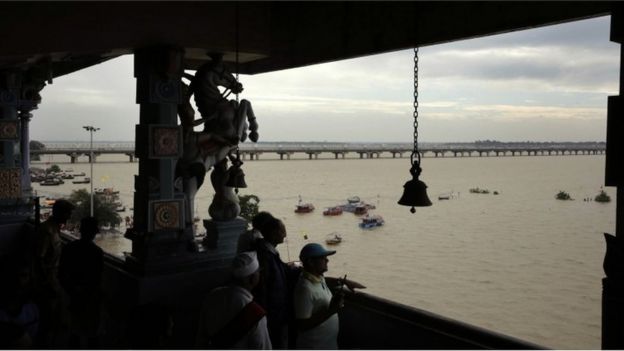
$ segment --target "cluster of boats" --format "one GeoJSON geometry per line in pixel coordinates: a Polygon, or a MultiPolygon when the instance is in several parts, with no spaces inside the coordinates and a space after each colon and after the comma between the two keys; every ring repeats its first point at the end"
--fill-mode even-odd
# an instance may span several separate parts
{"type": "MultiPolygon", "coordinates": [[[[347,199],[347,203],[329,207],[323,211],[323,215],[328,216],[333,216],[340,215],[344,212],[348,212],[353,213],[356,215],[366,215],[368,211],[376,208],[375,205],[366,203],[360,200],[359,196],[354,196],[347,199]]],[[[303,203],[300,197],[298,205],[297,203],[295,210],[295,213],[308,213],[313,212],[315,208],[312,203],[303,203]]]]}
{"type": "Polygon", "coordinates": [[[47,173],[43,172],[37,173],[31,173],[31,182],[38,183],[42,186],[57,186],[65,183],[66,180],[71,180],[73,184],[90,184],[90,178],[85,176],[85,172],[75,173],[70,173],[74,170],[69,169],[59,172],[51,172],[47,173]],[[85,177],[81,179],[77,179],[77,177],[85,177]]]}
{"type": "MultiPolygon", "coordinates": [[[[340,215],[344,212],[349,212],[359,216],[363,216],[358,226],[363,229],[369,229],[384,225],[385,222],[382,216],[378,215],[370,215],[368,210],[376,209],[375,205],[364,202],[358,196],[354,196],[347,199],[347,203],[333,206],[326,208],[323,212],[323,216],[335,216],[340,215]]],[[[300,214],[313,212],[316,209],[312,203],[302,201],[301,197],[299,197],[299,201],[295,208],[294,212],[300,214]]],[[[338,233],[334,232],[327,235],[325,240],[328,245],[335,245],[342,242],[342,236],[338,233]]]]}

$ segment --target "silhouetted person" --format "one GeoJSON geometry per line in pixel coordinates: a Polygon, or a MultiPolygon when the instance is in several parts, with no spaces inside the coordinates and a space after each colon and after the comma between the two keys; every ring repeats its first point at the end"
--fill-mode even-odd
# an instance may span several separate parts
{"type": "Polygon", "coordinates": [[[231,270],[231,284],[212,290],[205,299],[201,309],[196,340],[196,345],[200,348],[233,349],[272,349],[267,327],[266,313],[262,307],[254,301],[251,291],[259,282],[259,265],[256,252],[250,251],[240,253],[233,259],[231,270]]]}
{"type": "Polygon", "coordinates": [[[31,347],[37,335],[39,327],[39,309],[32,299],[32,281],[31,277],[32,273],[31,262],[26,258],[21,257],[17,258],[13,256],[3,258],[0,263],[0,348],[24,348],[31,347]]]}
{"type": "Polygon", "coordinates": [[[171,337],[173,333],[173,328],[174,324],[171,311],[167,306],[159,303],[150,303],[150,304],[139,306],[132,312],[128,330],[127,331],[127,337],[131,349],[168,349],[168,341],[171,337]]]}
{"type": "Polygon", "coordinates": [[[8,322],[0,321],[0,349],[31,349],[33,345],[33,341],[23,327],[17,324],[8,322]]]}
{"type": "Polygon", "coordinates": [[[101,283],[103,264],[103,250],[92,242],[99,230],[98,221],[93,217],[84,217],[80,223],[80,239],[69,243],[63,248],[59,268],[59,279],[69,298],[70,330],[70,337],[69,342],[71,348],[97,348],[97,333],[100,322],[101,300],[101,283]]]}
{"type": "Polygon", "coordinates": [[[260,211],[252,220],[252,229],[244,232],[240,235],[238,240],[237,247],[237,253],[254,250],[256,241],[263,238],[262,234],[259,228],[262,227],[267,220],[273,217],[270,213],[264,211],[260,211]]]}
{"type": "Polygon", "coordinates": [[[58,280],[58,268],[60,259],[62,243],[61,238],[61,228],[71,216],[74,206],[68,200],[60,199],[54,203],[51,217],[40,225],[35,236],[35,261],[34,270],[37,289],[37,301],[41,314],[40,337],[37,343],[39,347],[52,347],[56,346],[58,334],[64,329],[62,289],[58,280]]]}
{"type": "Polygon", "coordinates": [[[282,243],[287,235],[285,227],[282,221],[274,217],[270,216],[257,225],[263,237],[256,242],[256,249],[261,270],[261,282],[253,292],[256,300],[267,312],[268,328],[273,349],[285,349],[293,346],[291,342],[289,346],[289,332],[288,325],[292,323],[292,291],[301,270],[300,268],[290,266],[282,261],[277,250],[276,246],[282,243]]]}

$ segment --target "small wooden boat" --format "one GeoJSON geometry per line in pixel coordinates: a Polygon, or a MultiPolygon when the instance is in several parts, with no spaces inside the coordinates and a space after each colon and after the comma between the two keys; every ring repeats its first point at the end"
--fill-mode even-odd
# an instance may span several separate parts
{"type": "Polygon", "coordinates": [[[335,245],[341,243],[342,239],[341,235],[340,234],[336,232],[333,232],[327,235],[325,240],[328,245],[335,245]]]}
{"type": "Polygon", "coordinates": [[[362,218],[362,222],[358,224],[360,228],[367,229],[373,228],[378,226],[382,226],[385,222],[383,218],[381,216],[377,215],[366,215],[368,216],[362,218]]]}
{"type": "Polygon", "coordinates": [[[315,208],[313,204],[309,203],[301,203],[297,205],[296,206],[295,213],[308,213],[313,212],[315,208]]]}
{"type": "Polygon", "coordinates": [[[73,176],[76,177],[80,177],[80,176],[84,177],[86,174],[83,172],[79,172],[81,173],[74,173],[73,176]]]}
{"type": "Polygon", "coordinates": [[[64,183],[62,180],[55,178],[51,178],[53,179],[47,179],[43,181],[40,182],[40,185],[43,186],[56,186],[60,185],[64,183]]]}
{"type": "Polygon", "coordinates": [[[368,207],[362,204],[360,204],[356,206],[353,212],[356,215],[364,215],[368,213],[368,207]]]}
{"type": "Polygon", "coordinates": [[[357,196],[352,196],[347,199],[348,203],[359,203],[361,201],[359,197],[357,196]]]}
{"type": "Polygon", "coordinates": [[[313,212],[315,208],[313,204],[309,203],[303,203],[302,200],[301,196],[299,196],[299,202],[296,206],[295,213],[308,213],[313,212]]]}
{"type": "Polygon", "coordinates": [[[336,206],[327,208],[323,211],[323,215],[327,216],[331,216],[340,215],[343,213],[342,207],[338,206],[336,206]]]}
{"type": "Polygon", "coordinates": [[[74,184],[89,184],[90,182],[90,178],[88,177],[83,178],[85,179],[79,180],[75,180],[71,182],[74,184]]]}
{"type": "Polygon", "coordinates": [[[100,195],[118,195],[119,193],[119,191],[112,188],[105,188],[99,189],[95,189],[95,194],[100,195]]]}

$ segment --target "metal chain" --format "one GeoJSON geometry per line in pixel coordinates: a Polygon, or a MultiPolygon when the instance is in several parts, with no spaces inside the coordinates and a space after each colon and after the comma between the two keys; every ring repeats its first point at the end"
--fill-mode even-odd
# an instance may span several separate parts
{"type": "Polygon", "coordinates": [[[414,97],[414,101],[413,105],[414,109],[413,116],[414,120],[413,124],[414,130],[413,138],[414,140],[412,156],[412,164],[414,164],[414,157],[416,157],[416,161],[419,165],[421,156],[418,150],[418,47],[414,47],[414,91],[413,95],[414,97]]]}
{"type": "MultiPolygon", "coordinates": [[[[236,74],[236,82],[240,84],[239,77],[239,5],[237,1],[235,9],[235,52],[236,56],[235,60],[236,60],[235,66],[236,74]]],[[[235,96],[236,96],[236,101],[238,104],[239,100],[239,92],[237,92],[235,96]]]]}

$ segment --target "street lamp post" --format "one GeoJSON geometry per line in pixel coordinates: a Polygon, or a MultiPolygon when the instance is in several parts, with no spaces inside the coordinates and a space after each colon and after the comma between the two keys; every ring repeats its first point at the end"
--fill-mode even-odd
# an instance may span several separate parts
{"type": "Polygon", "coordinates": [[[89,157],[90,165],[90,216],[93,217],[94,215],[94,201],[93,184],[94,180],[93,177],[93,159],[94,155],[93,150],[93,133],[101,128],[97,128],[92,126],[83,126],[84,129],[90,132],[90,159],[89,157]]]}

